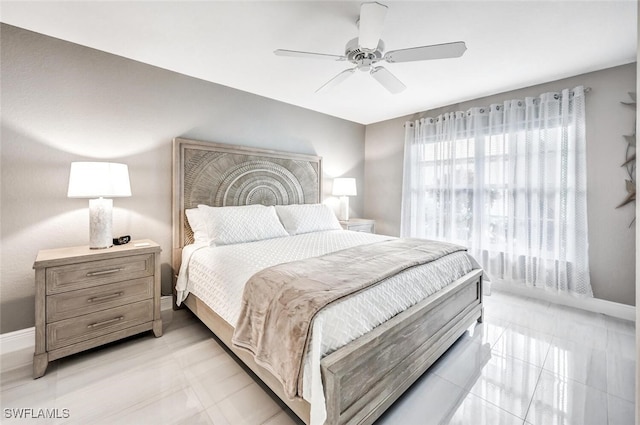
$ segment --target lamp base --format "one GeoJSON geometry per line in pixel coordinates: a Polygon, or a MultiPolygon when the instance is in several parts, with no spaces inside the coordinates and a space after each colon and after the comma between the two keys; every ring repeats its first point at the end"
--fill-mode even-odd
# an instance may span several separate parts
{"type": "Polygon", "coordinates": [[[340,199],[340,206],[339,215],[338,219],[341,221],[348,221],[349,219],[349,197],[347,196],[341,196],[340,199]]]}
{"type": "Polygon", "coordinates": [[[89,202],[90,218],[90,249],[105,249],[113,246],[112,231],[112,207],[113,203],[112,199],[98,198],[100,199],[91,199],[89,202]]]}

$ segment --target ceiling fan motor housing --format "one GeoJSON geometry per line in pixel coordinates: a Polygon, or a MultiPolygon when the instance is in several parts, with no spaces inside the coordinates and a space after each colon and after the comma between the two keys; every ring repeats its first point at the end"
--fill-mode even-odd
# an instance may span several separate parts
{"type": "Polygon", "coordinates": [[[360,48],[358,38],[354,38],[347,43],[345,49],[345,55],[348,61],[349,61],[357,66],[359,70],[367,72],[370,70],[372,64],[373,64],[383,59],[384,43],[381,39],[375,51],[370,51],[360,48]]]}

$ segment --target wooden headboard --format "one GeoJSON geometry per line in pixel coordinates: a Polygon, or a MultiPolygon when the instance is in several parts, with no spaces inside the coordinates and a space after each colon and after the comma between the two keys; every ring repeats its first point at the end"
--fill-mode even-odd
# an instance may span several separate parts
{"type": "Polygon", "coordinates": [[[277,205],[320,203],[322,194],[322,157],[192,140],[177,137],[173,141],[173,176],[172,209],[173,240],[172,261],[174,276],[178,273],[181,261],[182,248],[193,241],[193,233],[186,219],[185,209],[195,208],[199,203],[218,207],[256,204],[277,205]]]}

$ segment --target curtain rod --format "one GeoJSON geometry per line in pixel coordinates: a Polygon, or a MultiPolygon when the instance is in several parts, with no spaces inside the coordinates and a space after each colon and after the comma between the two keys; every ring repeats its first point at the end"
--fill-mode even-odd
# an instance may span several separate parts
{"type": "MultiPolygon", "coordinates": [[[[585,87],[584,89],[584,93],[586,94],[592,91],[592,88],[590,87],[585,87]]],[[[413,126],[414,125],[411,121],[410,124],[410,126],[413,126]]],[[[406,127],[406,123],[402,125],[404,126],[402,127],[406,127]]]]}

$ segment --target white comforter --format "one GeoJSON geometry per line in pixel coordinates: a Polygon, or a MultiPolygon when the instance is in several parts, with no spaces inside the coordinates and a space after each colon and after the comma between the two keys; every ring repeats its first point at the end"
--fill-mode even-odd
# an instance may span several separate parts
{"type": "MultiPolygon", "coordinates": [[[[322,424],[326,418],[324,394],[320,371],[320,361],[322,357],[373,329],[396,314],[417,303],[478,266],[476,262],[464,252],[458,252],[422,266],[413,268],[383,281],[375,287],[333,304],[319,313],[314,320],[310,343],[304,366],[303,383],[303,397],[311,403],[311,424],[322,424]]],[[[184,248],[182,265],[176,287],[179,304],[190,293],[194,293],[234,328],[237,322],[244,286],[248,279],[259,270],[278,264],[321,255],[354,246],[391,239],[391,237],[351,231],[334,230],[226,246],[214,247],[191,245],[184,248]]]]}

